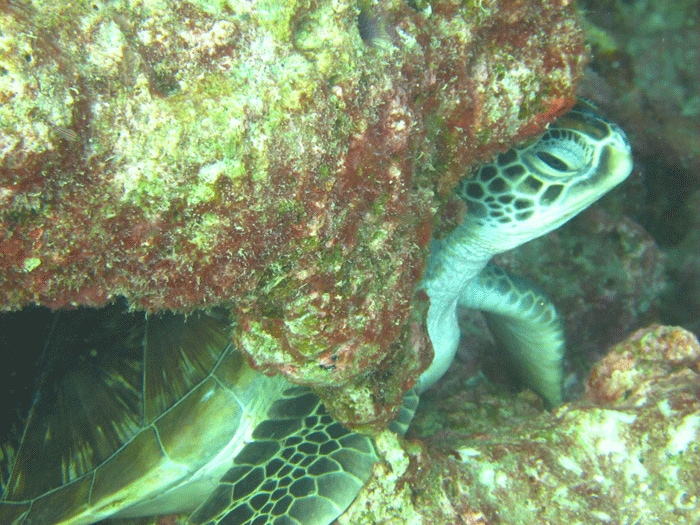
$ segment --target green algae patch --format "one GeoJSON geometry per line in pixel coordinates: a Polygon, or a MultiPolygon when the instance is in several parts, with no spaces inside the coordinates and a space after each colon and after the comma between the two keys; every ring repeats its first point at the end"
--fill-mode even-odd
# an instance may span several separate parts
{"type": "Polygon", "coordinates": [[[41,265],[41,259],[35,257],[31,257],[26,259],[23,263],[22,268],[24,272],[31,272],[37,268],[41,265]]]}

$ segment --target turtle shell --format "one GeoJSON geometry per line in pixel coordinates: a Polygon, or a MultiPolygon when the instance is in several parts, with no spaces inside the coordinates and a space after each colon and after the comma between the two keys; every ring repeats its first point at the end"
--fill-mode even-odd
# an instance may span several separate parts
{"type": "MultiPolygon", "coordinates": [[[[183,315],[168,313],[154,315],[128,311],[121,303],[98,310],[83,308],[51,314],[38,366],[39,372],[27,412],[17,421],[9,437],[1,445],[2,496],[0,500],[0,523],[49,524],[88,524],[114,514],[127,515],[161,514],[191,511],[207,497],[273,404],[290,385],[280,378],[270,378],[251,370],[244,357],[230,345],[228,318],[220,312],[183,315]]],[[[4,351],[21,355],[25,351],[17,340],[4,336],[4,351]]]]}

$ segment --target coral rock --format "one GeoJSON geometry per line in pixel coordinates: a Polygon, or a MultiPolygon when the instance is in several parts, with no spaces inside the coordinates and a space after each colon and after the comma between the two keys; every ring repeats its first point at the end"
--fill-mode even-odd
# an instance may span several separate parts
{"type": "Polygon", "coordinates": [[[507,395],[483,384],[473,390],[426,392],[415,422],[414,432],[426,431],[426,423],[444,428],[428,437],[406,441],[385,439],[377,443],[384,460],[377,466],[376,475],[339,523],[356,525],[382,523],[400,524],[469,523],[488,525],[526,525],[534,523],[663,523],[700,524],[700,376],[698,372],[700,346],[694,336],[681,328],[654,326],[636,332],[612,350],[591,375],[589,393],[593,399],[582,398],[551,413],[539,413],[532,394],[507,395]]]}
{"type": "Polygon", "coordinates": [[[681,328],[655,325],[635,332],[622,343],[614,347],[603,360],[596,364],[588,380],[586,391],[588,397],[595,402],[608,403],[629,402],[630,396],[639,396],[650,381],[667,376],[675,371],[688,368],[700,374],[700,344],[693,334],[681,328]]]}
{"type": "MultiPolygon", "coordinates": [[[[123,295],[137,309],[189,311],[202,306],[230,305],[236,317],[234,340],[260,368],[307,384],[340,386],[386,362],[396,348],[409,346],[413,289],[422,274],[434,214],[468,166],[538,131],[573,103],[573,89],[581,74],[586,51],[574,8],[566,2],[404,2],[269,2],[4,2],[0,18],[0,307],[8,311],[34,302],[54,308],[76,305],[101,305],[123,295]]],[[[411,385],[406,379],[418,364],[404,366],[399,391],[411,385]]]]}

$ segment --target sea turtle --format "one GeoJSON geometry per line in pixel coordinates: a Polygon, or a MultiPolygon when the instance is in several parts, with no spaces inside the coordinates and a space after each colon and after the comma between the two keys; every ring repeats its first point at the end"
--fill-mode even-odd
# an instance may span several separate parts
{"type": "MultiPolygon", "coordinates": [[[[310,390],[254,371],[230,341],[228,316],[222,311],[197,312],[186,316],[173,313],[149,314],[129,311],[120,302],[99,310],[85,308],[52,314],[42,353],[36,389],[26,415],[0,446],[1,483],[0,524],[89,524],[109,516],[135,516],[190,512],[189,523],[327,525],[343,512],[369,478],[376,455],[371,438],[347,430],[330,417],[320,400],[310,390]]],[[[552,406],[561,402],[563,336],[555,309],[539,291],[487,263],[494,254],[517,246],[561,225],[627,177],[631,169],[631,150],[621,129],[599,116],[590,104],[580,101],[571,112],[557,121],[538,140],[502,154],[459,185],[458,192],[469,208],[463,223],[442,240],[434,242],[422,286],[430,301],[426,326],[436,354],[431,365],[417,380],[416,389],[405,396],[401,414],[392,428],[401,434],[409,423],[417,403],[417,395],[441,378],[453,359],[459,337],[456,308],[465,306],[484,310],[529,384],[552,406]]],[[[22,352],[7,335],[3,352],[22,352]]]]}
{"type": "Polygon", "coordinates": [[[466,203],[468,210],[462,223],[443,240],[433,242],[426,272],[421,285],[430,299],[427,326],[435,357],[431,365],[419,378],[417,389],[423,391],[442,377],[454,358],[460,334],[457,318],[457,307],[475,308],[484,312],[491,328],[529,386],[540,394],[550,407],[562,401],[562,361],[564,353],[564,338],[556,310],[544,294],[530,284],[488,263],[495,256],[554,230],[586,208],[628,177],[632,169],[631,148],[623,131],[600,115],[592,103],[582,99],[568,113],[558,119],[535,141],[499,154],[495,160],[480,167],[473,177],[462,179],[456,192],[466,203]]]}

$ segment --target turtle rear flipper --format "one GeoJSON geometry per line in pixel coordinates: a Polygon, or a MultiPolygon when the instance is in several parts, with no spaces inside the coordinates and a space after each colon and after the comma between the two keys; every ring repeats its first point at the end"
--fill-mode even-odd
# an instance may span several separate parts
{"type": "Polygon", "coordinates": [[[189,518],[189,524],[216,524],[259,525],[267,523],[309,525],[325,525],[333,521],[350,505],[370,476],[373,465],[377,458],[371,438],[347,430],[330,416],[319,398],[306,387],[291,387],[268,409],[268,418],[256,427],[249,442],[234,459],[232,468],[225,474],[212,494],[189,518]]]}

